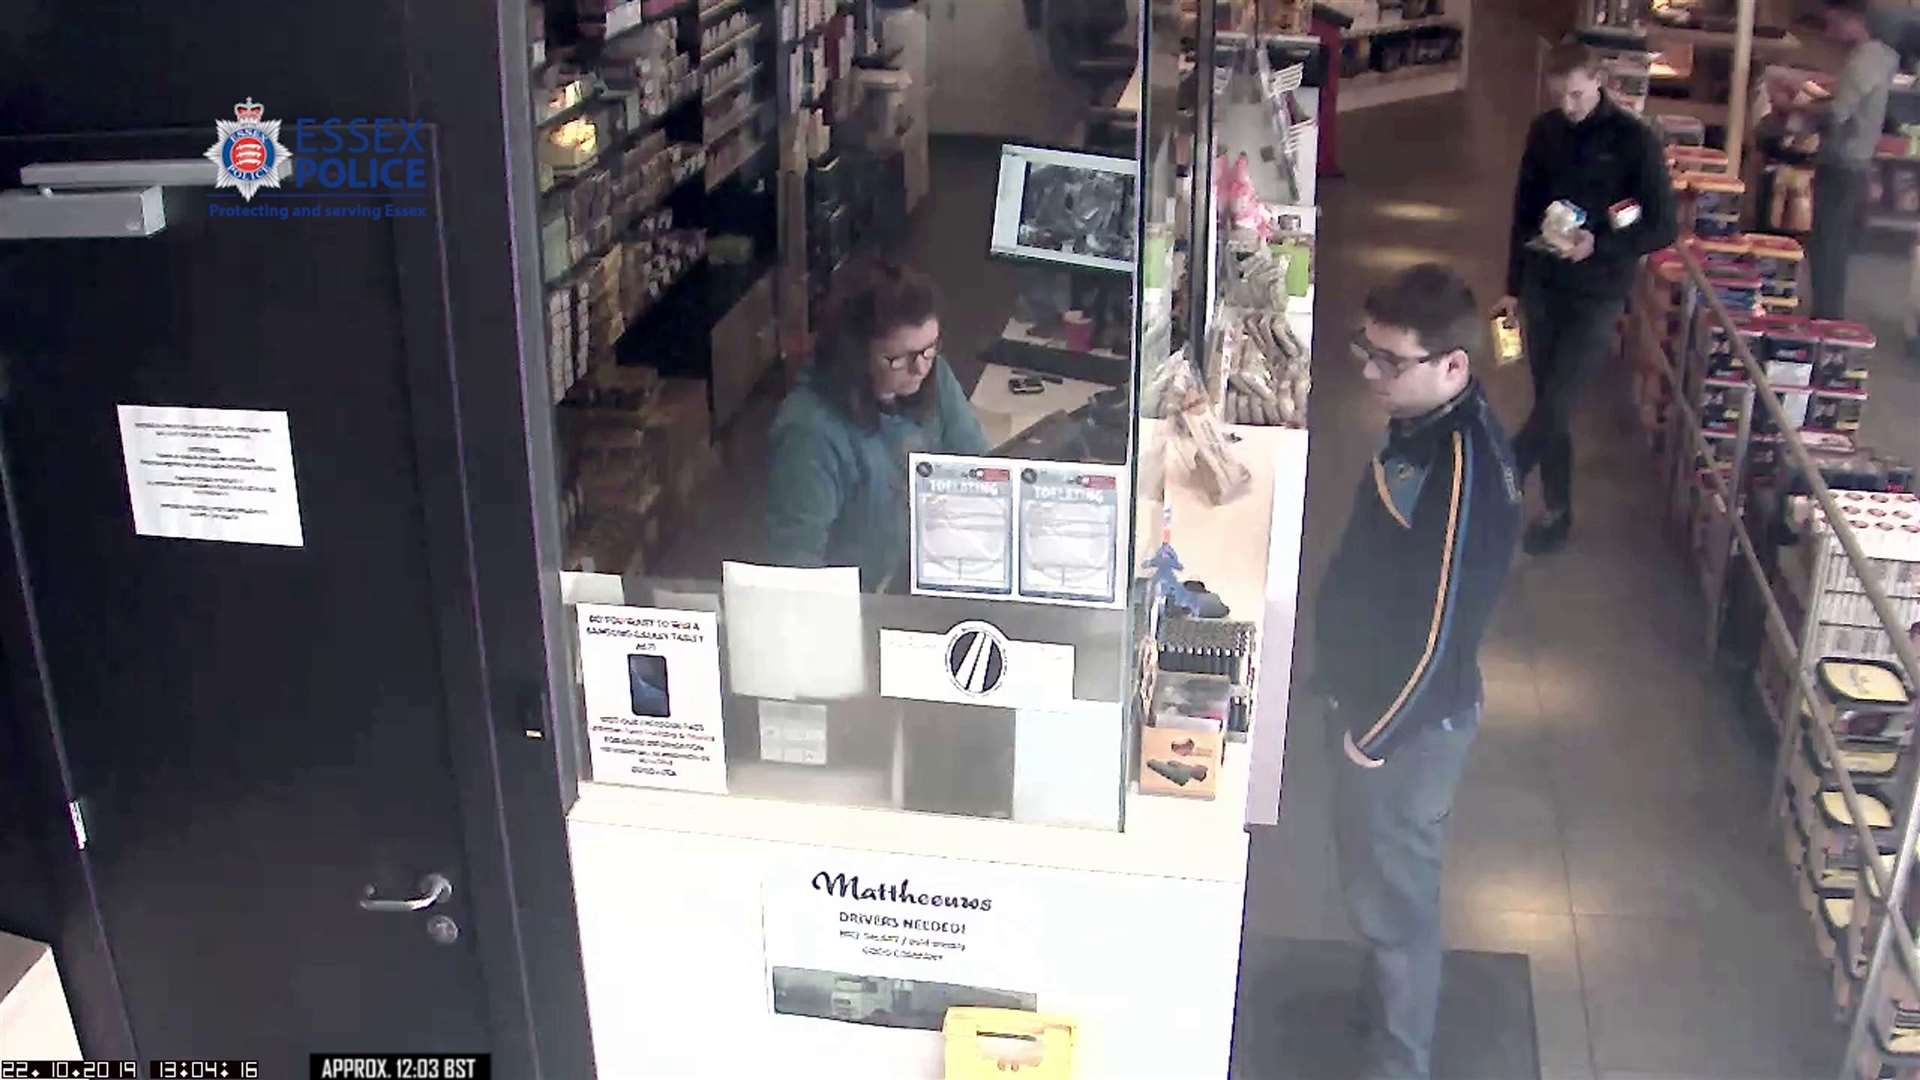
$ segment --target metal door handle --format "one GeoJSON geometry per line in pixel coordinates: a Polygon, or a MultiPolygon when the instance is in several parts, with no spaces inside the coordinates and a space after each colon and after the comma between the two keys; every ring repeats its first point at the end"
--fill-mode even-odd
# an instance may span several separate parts
{"type": "Polygon", "coordinates": [[[449,898],[454,890],[450,881],[440,873],[429,873],[419,882],[419,890],[423,895],[409,899],[391,899],[385,900],[373,898],[374,887],[370,885],[366,888],[368,895],[358,902],[364,910],[375,912],[418,912],[449,898]]]}

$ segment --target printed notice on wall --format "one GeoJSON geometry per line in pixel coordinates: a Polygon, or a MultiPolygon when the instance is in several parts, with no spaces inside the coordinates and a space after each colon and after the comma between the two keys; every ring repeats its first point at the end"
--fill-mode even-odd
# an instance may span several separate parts
{"type": "Polygon", "coordinates": [[[1012,472],[1005,462],[916,454],[910,456],[911,490],[910,510],[912,591],[917,594],[955,594],[994,597],[1011,596],[1013,583],[1014,499],[1012,472]]]}
{"type": "Polygon", "coordinates": [[[1020,469],[1018,592],[1023,600],[1095,606],[1120,606],[1130,576],[1127,572],[1127,511],[1130,504],[1121,494],[1129,489],[1124,469],[1108,466],[1035,462],[1020,469]]]}
{"type": "Polygon", "coordinates": [[[1128,503],[1122,494],[1131,489],[1125,467],[917,454],[909,459],[911,592],[923,595],[958,595],[1060,605],[1116,607],[1123,605],[1127,583],[1128,503]]]}
{"type": "Polygon", "coordinates": [[[717,614],[710,612],[583,604],[576,608],[592,771],[594,781],[713,793],[727,791],[718,661],[717,614]]]}
{"type": "Polygon", "coordinates": [[[776,998],[784,972],[837,972],[844,979],[909,979],[978,987],[1032,990],[1041,973],[1037,968],[1044,926],[1036,905],[1025,901],[1021,886],[987,866],[946,860],[847,853],[845,858],[797,868],[780,868],[763,886],[766,958],[776,998]]]}
{"type": "Polygon", "coordinates": [[[138,535],[298,547],[304,544],[287,412],[273,411],[120,405],[118,415],[135,530],[138,535]]]}

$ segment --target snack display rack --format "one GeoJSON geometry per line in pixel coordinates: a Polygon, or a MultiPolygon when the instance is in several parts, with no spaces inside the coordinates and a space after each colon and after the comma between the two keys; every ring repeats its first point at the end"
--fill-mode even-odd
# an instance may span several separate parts
{"type": "Polygon", "coordinates": [[[1732,610],[1727,597],[1739,585],[1759,608],[1760,664],[1752,683],[1778,745],[1771,807],[1788,870],[1808,916],[1815,946],[1830,963],[1835,1017],[1850,1030],[1841,1076],[1864,1080],[1920,1078],[1920,954],[1914,947],[1909,887],[1920,825],[1913,736],[1915,648],[1907,630],[1920,622],[1920,496],[1911,495],[1912,472],[1855,449],[1847,435],[1806,429],[1814,379],[1826,382],[1854,366],[1837,359],[1857,343],[1847,327],[1827,327],[1835,342],[1790,321],[1732,312],[1730,299],[1759,295],[1759,286],[1731,289],[1696,239],[1648,261],[1635,290],[1625,331],[1638,411],[1662,466],[1672,522],[1696,557],[1709,606],[1710,648],[1718,649],[1732,610]]]}

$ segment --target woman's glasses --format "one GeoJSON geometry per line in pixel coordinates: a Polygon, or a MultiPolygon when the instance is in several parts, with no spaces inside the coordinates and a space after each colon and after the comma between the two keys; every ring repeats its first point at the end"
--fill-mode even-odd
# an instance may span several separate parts
{"type": "Polygon", "coordinates": [[[915,367],[930,367],[939,354],[941,342],[937,340],[922,350],[882,357],[882,362],[890,371],[903,371],[911,365],[915,367]]]}

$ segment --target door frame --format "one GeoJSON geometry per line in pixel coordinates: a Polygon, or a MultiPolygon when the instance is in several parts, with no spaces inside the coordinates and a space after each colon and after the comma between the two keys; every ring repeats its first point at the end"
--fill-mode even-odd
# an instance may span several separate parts
{"type": "Polygon", "coordinates": [[[562,551],[554,476],[553,414],[546,406],[545,347],[526,9],[523,0],[415,0],[404,6],[412,114],[433,122],[437,237],[397,252],[409,341],[433,345],[408,352],[426,526],[432,551],[450,561],[431,584],[446,670],[448,718],[468,856],[498,1074],[570,1080],[595,1075],[566,817],[577,791],[577,746],[568,717],[576,716],[559,592],[562,551]]]}

